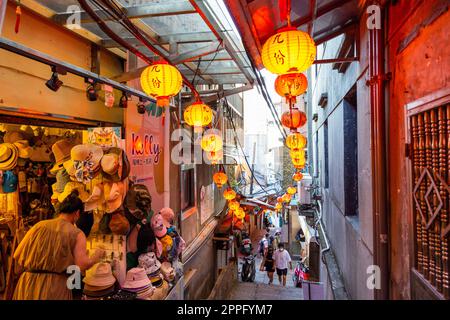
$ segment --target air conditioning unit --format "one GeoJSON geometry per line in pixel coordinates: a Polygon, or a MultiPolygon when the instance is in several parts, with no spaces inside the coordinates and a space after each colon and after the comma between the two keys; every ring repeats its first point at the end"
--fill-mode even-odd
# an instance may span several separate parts
{"type": "Polygon", "coordinates": [[[310,187],[312,183],[312,177],[308,174],[310,173],[305,173],[303,174],[303,178],[299,183],[299,195],[298,193],[299,199],[299,204],[311,204],[311,198],[310,187]]]}

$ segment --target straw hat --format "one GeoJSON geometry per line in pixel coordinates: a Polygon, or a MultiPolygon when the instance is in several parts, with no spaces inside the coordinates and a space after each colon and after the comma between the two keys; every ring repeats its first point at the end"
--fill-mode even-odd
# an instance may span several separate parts
{"type": "Polygon", "coordinates": [[[160,238],[165,236],[167,232],[167,228],[164,225],[162,216],[158,213],[159,214],[154,214],[151,218],[151,225],[156,237],[160,238]]]}
{"type": "Polygon", "coordinates": [[[4,143],[0,144],[0,170],[5,171],[13,169],[17,164],[18,157],[19,155],[19,151],[17,147],[13,144],[11,143],[4,143]]]}
{"type": "Polygon", "coordinates": [[[65,185],[64,190],[58,197],[58,201],[62,203],[66,197],[70,195],[73,190],[78,190],[79,192],[79,197],[84,203],[89,198],[89,194],[85,191],[85,187],[83,183],[70,181],[65,185]]]}
{"type": "Polygon", "coordinates": [[[120,235],[127,235],[129,231],[130,227],[130,223],[129,222],[124,215],[123,210],[123,209],[120,211],[116,211],[116,212],[112,214],[111,220],[109,224],[109,226],[113,234],[120,235]]]}
{"type": "Polygon", "coordinates": [[[150,252],[142,254],[138,257],[139,267],[140,267],[144,269],[147,275],[154,273],[160,270],[161,264],[159,260],[157,258],[155,253],[153,252],[150,252]]]}
{"type": "Polygon", "coordinates": [[[63,168],[63,163],[68,160],[70,159],[71,151],[71,150],[74,146],[74,144],[70,141],[66,139],[65,139],[55,142],[52,146],[52,151],[55,158],[55,164],[51,170],[50,169],[51,173],[56,174],[56,172],[63,168]]]}
{"type": "Polygon", "coordinates": [[[170,262],[163,262],[161,265],[161,273],[166,281],[171,282],[174,280],[175,276],[175,271],[170,262]]]}
{"type": "Polygon", "coordinates": [[[120,208],[121,204],[122,205],[125,194],[125,185],[123,182],[119,181],[120,182],[108,183],[104,183],[104,192],[106,204],[106,211],[107,213],[111,213],[115,211],[120,208]]]}
{"type": "Polygon", "coordinates": [[[167,281],[163,280],[162,283],[163,284],[159,287],[156,287],[153,294],[150,299],[151,300],[164,300],[166,297],[169,291],[169,285],[167,281]]]}
{"type": "Polygon", "coordinates": [[[104,190],[103,184],[99,183],[94,186],[92,190],[91,194],[85,203],[85,211],[91,211],[98,208],[102,203],[103,199],[103,188],[104,190]]]}
{"type": "Polygon", "coordinates": [[[19,140],[13,143],[18,148],[19,152],[19,158],[28,159],[30,158],[33,150],[29,145],[29,144],[28,140],[19,140]]]}
{"type": "Polygon", "coordinates": [[[100,164],[101,159],[103,155],[103,151],[101,147],[97,145],[93,144],[82,144],[74,146],[71,150],[70,155],[71,160],[75,162],[91,162],[91,166],[92,172],[96,170],[100,164]]]}
{"type": "Polygon", "coordinates": [[[108,180],[117,182],[123,180],[129,176],[130,170],[130,164],[127,157],[125,153],[121,148],[111,147],[101,160],[101,165],[104,177],[108,180]]]}
{"type": "Polygon", "coordinates": [[[86,276],[83,280],[84,283],[90,286],[95,287],[105,287],[112,286],[116,281],[116,280],[112,273],[111,265],[108,263],[98,263],[86,271],[86,276]]]}

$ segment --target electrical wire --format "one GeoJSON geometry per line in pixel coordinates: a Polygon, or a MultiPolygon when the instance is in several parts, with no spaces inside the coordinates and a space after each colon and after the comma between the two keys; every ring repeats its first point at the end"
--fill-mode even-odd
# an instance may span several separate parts
{"type": "MultiPolygon", "coordinates": [[[[235,136],[235,141],[237,141],[237,145],[239,146],[240,150],[244,156],[244,158],[248,167],[252,174],[252,179],[254,179],[261,189],[268,195],[270,195],[266,190],[261,184],[255,176],[254,171],[251,166],[244,151],[239,139],[237,135],[236,127],[235,126],[234,121],[231,116],[229,111],[227,116],[232,126],[233,131],[235,136]]],[[[228,112],[230,109],[226,96],[224,99],[226,108],[228,109],[228,112]]]]}

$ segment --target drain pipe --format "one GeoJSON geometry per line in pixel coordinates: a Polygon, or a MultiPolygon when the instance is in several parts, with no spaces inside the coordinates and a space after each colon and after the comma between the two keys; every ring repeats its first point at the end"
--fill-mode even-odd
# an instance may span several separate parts
{"type": "Polygon", "coordinates": [[[386,23],[385,16],[385,2],[374,1],[381,7],[380,14],[381,12],[382,29],[369,29],[369,67],[370,79],[367,84],[370,86],[371,114],[371,138],[373,147],[372,154],[372,162],[373,210],[374,246],[373,250],[374,254],[374,264],[380,268],[380,280],[381,287],[375,290],[375,300],[387,300],[389,297],[389,275],[388,252],[388,230],[387,197],[387,177],[386,173],[387,167],[386,163],[387,159],[386,144],[385,94],[384,93],[386,76],[384,63],[385,27],[386,23]]]}
{"type": "Polygon", "coordinates": [[[321,200],[317,200],[317,208],[315,208],[316,213],[317,217],[316,226],[316,231],[317,229],[317,225],[319,225],[321,229],[324,241],[325,241],[325,249],[324,247],[321,251],[321,255],[322,254],[330,250],[330,246],[329,241],[324,228],[323,226],[322,217],[322,211],[323,213],[322,205],[320,201],[321,200]]]}

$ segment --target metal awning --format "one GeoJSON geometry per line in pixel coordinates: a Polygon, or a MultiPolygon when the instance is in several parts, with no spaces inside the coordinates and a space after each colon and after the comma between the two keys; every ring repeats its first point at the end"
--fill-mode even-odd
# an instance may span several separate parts
{"type": "MultiPolygon", "coordinates": [[[[292,26],[309,33],[314,39],[317,46],[341,34],[354,31],[357,27],[361,12],[361,8],[358,5],[359,0],[291,0],[291,22],[292,26]]],[[[243,42],[254,62],[257,68],[262,69],[263,67],[260,54],[262,46],[267,39],[279,29],[287,26],[287,20],[282,8],[286,6],[286,0],[224,0],[225,3],[242,37],[243,42]]]]}
{"type": "MultiPolygon", "coordinates": [[[[70,0],[21,0],[22,5],[81,35],[98,45],[107,49],[126,59],[127,48],[123,47],[124,43],[136,49],[151,61],[156,59],[159,53],[164,59],[177,66],[184,77],[185,82],[195,85],[205,84],[214,85],[210,89],[243,87],[247,91],[252,85],[255,77],[248,57],[237,32],[222,0],[88,0],[84,1],[70,0]],[[128,20],[135,27],[142,31],[144,41],[131,32],[124,24],[124,20],[128,20]],[[103,21],[100,25],[88,9],[84,10],[83,1],[103,21]],[[102,26],[103,23],[120,38],[119,42],[108,34],[102,26]],[[117,12],[121,14],[124,19],[117,19],[117,12]],[[112,6],[119,11],[112,11],[112,6]]],[[[137,77],[142,70],[136,69],[113,78],[117,81],[123,82],[137,77]]]]}

